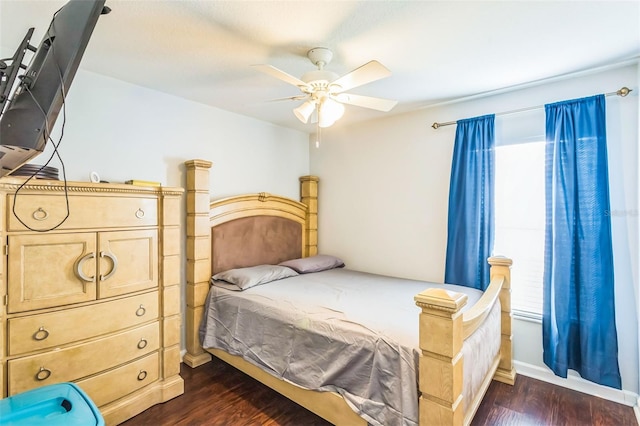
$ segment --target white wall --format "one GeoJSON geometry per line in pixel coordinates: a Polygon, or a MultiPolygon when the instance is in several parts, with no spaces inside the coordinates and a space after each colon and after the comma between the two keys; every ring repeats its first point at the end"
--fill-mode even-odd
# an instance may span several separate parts
{"type": "MultiPolygon", "coordinates": [[[[640,289],[636,285],[636,296],[637,316],[638,322],[640,325],[640,289]]],[[[640,396],[639,396],[636,403],[635,412],[638,423],[640,424],[640,396]]],[[[637,69],[637,86],[640,87],[640,65],[637,69]]],[[[640,245],[640,225],[637,230],[636,237],[636,242],[640,245]]],[[[637,188],[638,194],[638,206],[640,212],[640,183],[637,188]]],[[[637,259],[636,263],[636,277],[638,277],[640,274],[637,270],[640,267],[637,263],[640,263],[637,259]]],[[[640,165],[640,148],[637,154],[637,164],[640,165]]],[[[638,350],[640,354],[640,326],[639,328],[638,340],[639,348],[638,350]]],[[[640,127],[639,125],[637,139],[640,144],[640,127]]],[[[638,97],[638,108],[640,111],[640,97],[638,97]]],[[[640,357],[639,355],[638,363],[640,371],[640,357]]],[[[640,387],[640,376],[638,385],[640,389],[640,387]]],[[[640,182],[640,175],[637,180],[640,182]]],[[[640,219],[636,220],[640,222],[640,219]]]]}
{"type": "MultiPolygon", "coordinates": [[[[66,110],[67,117],[60,152],[66,166],[68,179],[88,181],[91,171],[96,171],[102,179],[112,182],[123,182],[129,179],[156,180],[167,186],[184,186],[184,161],[196,158],[212,161],[214,165],[211,171],[211,190],[216,198],[240,193],[267,191],[295,198],[298,197],[298,177],[308,173],[308,147],[306,134],[130,84],[94,73],[79,70],[68,94],[66,110]]],[[[30,162],[42,165],[51,152],[50,145],[43,153],[30,162]]],[[[59,116],[52,138],[57,141],[62,127],[62,116],[59,116]]],[[[56,158],[51,165],[61,167],[56,158]]]]}
{"type": "MultiPolygon", "coordinates": [[[[443,122],[609,92],[628,86],[635,90],[627,98],[607,97],[609,164],[611,200],[612,222],[615,263],[617,320],[620,364],[623,389],[638,394],[638,314],[638,76],[637,63],[625,66],[498,94],[458,102],[342,128],[339,123],[323,132],[320,148],[310,147],[311,173],[320,176],[319,234],[320,251],[341,256],[350,268],[425,280],[443,281],[445,261],[448,191],[455,125],[434,130],[430,126],[435,121],[443,122]]],[[[542,361],[541,324],[514,320],[514,355],[520,366],[547,371],[542,361]]]]}

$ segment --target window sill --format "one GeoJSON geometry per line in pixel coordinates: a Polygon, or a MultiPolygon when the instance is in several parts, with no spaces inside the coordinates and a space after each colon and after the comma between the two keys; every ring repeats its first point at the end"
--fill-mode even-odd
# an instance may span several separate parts
{"type": "Polygon", "coordinates": [[[512,318],[514,319],[531,322],[541,324],[542,322],[542,316],[541,314],[529,312],[514,310],[512,313],[512,318]]]}

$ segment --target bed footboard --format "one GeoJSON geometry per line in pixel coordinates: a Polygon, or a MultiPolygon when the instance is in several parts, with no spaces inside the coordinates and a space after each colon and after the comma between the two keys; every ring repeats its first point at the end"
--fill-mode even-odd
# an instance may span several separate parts
{"type": "MultiPolygon", "coordinates": [[[[491,283],[477,303],[463,314],[461,310],[467,303],[467,295],[440,289],[429,289],[415,296],[416,303],[422,310],[420,317],[420,346],[422,353],[419,363],[419,387],[421,394],[419,404],[420,425],[462,425],[470,422],[478,406],[464,407],[463,398],[463,357],[461,351],[464,339],[475,331],[482,323],[498,298],[501,304],[501,347],[497,370],[492,378],[512,385],[516,379],[512,361],[511,314],[510,309],[510,259],[492,256],[489,260],[491,267],[491,283]]],[[[487,378],[485,388],[480,391],[484,393],[490,382],[487,378]]],[[[492,369],[489,374],[494,374],[492,369]]]]}

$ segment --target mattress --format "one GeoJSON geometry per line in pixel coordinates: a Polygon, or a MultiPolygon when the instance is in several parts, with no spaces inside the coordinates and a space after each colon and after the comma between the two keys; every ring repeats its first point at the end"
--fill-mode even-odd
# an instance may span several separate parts
{"type": "MultiPolygon", "coordinates": [[[[275,376],[307,389],[338,392],[354,410],[371,425],[418,425],[418,363],[419,357],[418,318],[420,310],[413,301],[414,296],[427,288],[437,287],[468,294],[467,308],[472,305],[483,295],[480,291],[471,288],[395,278],[342,269],[333,269],[326,271],[292,277],[253,287],[240,292],[211,286],[200,328],[200,339],[204,348],[216,348],[241,357],[275,376]]],[[[465,381],[464,400],[467,405],[500,349],[499,310],[494,308],[490,318],[494,325],[486,324],[466,341],[463,348],[465,381]]]]}

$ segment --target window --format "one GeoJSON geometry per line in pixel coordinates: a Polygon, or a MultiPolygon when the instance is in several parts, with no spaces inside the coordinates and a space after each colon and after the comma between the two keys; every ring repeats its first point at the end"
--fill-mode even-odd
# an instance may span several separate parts
{"type": "Polygon", "coordinates": [[[537,319],[541,318],[542,313],[545,223],[545,141],[532,142],[501,146],[497,144],[495,152],[495,229],[494,254],[505,255],[513,259],[512,274],[512,311],[517,315],[537,319]]]}

